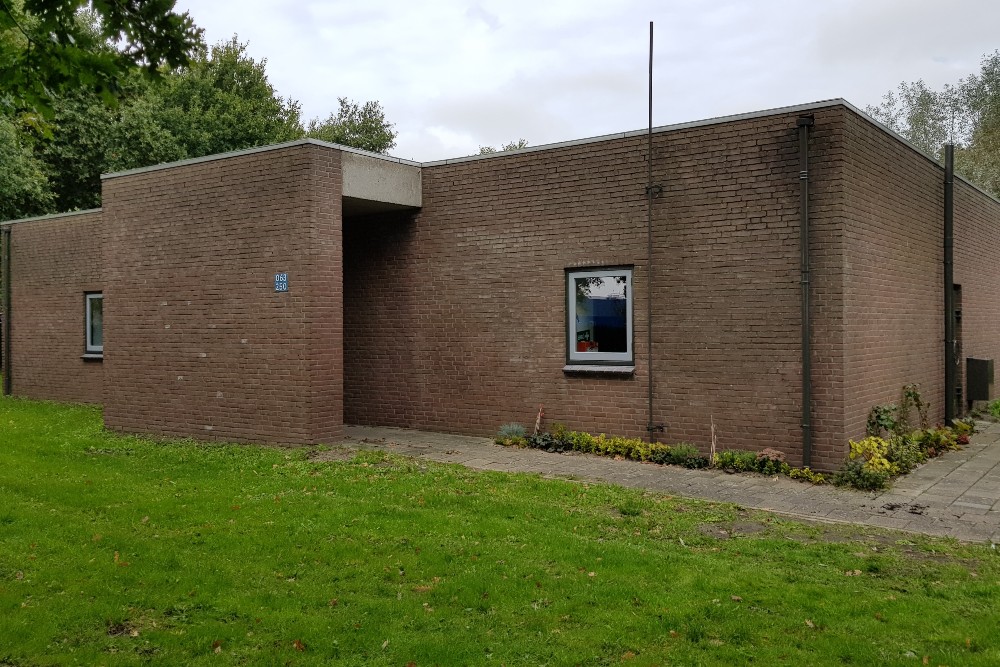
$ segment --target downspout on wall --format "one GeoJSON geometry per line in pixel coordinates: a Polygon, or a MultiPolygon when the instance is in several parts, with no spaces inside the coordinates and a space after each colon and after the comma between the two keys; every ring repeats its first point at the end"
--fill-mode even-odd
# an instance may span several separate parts
{"type": "Polygon", "coordinates": [[[810,297],[809,207],[809,163],[808,154],[809,130],[814,124],[814,116],[800,116],[797,122],[799,146],[800,231],[800,248],[801,262],[800,273],[801,295],[801,317],[802,383],[801,392],[802,414],[801,422],[803,467],[811,466],[812,441],[811,416],[812,399],[811,340],[810,297]]]}
{"type": "Polygon", "coordinates": [[[0,228],[0,241],[2,241],[2,261],[3,272],[2,279],[2,290],[3,322],[2,338],[3,342],[2,358],[3,362],[3,372],[2,395],[9,396],[12,392],[11,333],[11,269],[10,265],[11,255],[11,227],[8,225],[0,228]]]}
{"type": "Polygon", "coordinates": [[[945,423],[949,425],[956,416],[957,381],[956,350],[956,323],[955,318],[953,260],[954,238],[953,228],[954,154],[954,144],[946,144],[945,149],[944,214],[944,305],[945,347],[944,351],[945,377],[945,423]]]}

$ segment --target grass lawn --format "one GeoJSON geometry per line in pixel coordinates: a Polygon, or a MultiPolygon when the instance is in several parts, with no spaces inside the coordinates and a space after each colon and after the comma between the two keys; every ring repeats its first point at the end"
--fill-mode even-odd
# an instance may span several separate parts
{"type": "Polygon", "coordinates": [[[98,409],[0,398],[0,665],[108,664],[243,665],[373,664],[378,665],[600,665],[777,665],[1000,665],[999,556],[987,547],[857,528],[805,525],[738,508],[607,486],[467,470],[372,453],[341,456],[339,450],[207,445],[186,441],[155,442],[103,433],[98,409]]]}

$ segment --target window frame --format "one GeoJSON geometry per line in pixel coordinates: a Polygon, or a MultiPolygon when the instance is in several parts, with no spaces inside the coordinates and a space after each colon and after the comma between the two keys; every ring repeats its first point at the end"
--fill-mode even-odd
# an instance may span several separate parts
{"type": "Polygon", "coordinates": [[[104,348],[103,343],[103,292],[85,292],[85,340],[84,338],[85,347],[84,351],[86,357],[103,357],[104,348]],[[100,299],[102,312],[101,325],[102,336],[100,345],[94,345],[92,339],[92,311],[91,302],[100,299]]]}
{"type": "Polygon", "coordinates": [[[564,301],[566,307],[565,338],[567,368],[575,366],[633,366],[635,362],[635,353],[633,329],[634,315],[634,264],[620,266],[576,267],[565,269],[565,281],[566,297],[564,301]],[[614,277],[626,274],[626,336],[627,350],[623,352],[581,352],[576,350],[577,335],[575,311],[576,307],[576,296],[575,279],[583,277],[614,277]]]}

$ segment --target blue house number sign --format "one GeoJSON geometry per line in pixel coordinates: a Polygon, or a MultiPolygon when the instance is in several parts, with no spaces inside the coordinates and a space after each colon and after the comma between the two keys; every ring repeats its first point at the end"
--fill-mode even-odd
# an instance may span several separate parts
{"type": "Polygon", "coordinates": [[[274,280],[274,287],[276,292],[288,292],[288,273],[276,273],[274,280]]]}

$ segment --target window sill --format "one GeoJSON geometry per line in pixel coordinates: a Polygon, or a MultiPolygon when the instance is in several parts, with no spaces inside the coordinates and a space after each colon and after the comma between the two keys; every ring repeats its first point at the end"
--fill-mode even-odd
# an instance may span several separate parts
{"type": "Polygon", "coordinates": [[[85,353],[80,357],[85,361],[103,361],[103,353],[85,353]]]}
{"type": "Polygon", "coordinates": [[[593,365],[581,365],[567,365],[563,367],[564,374],[591,374],[621,376],[633,376],[635,371],[635,366],[593,365]]]}

